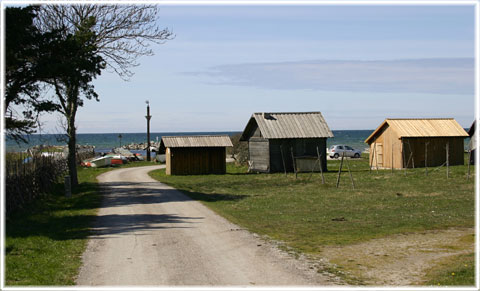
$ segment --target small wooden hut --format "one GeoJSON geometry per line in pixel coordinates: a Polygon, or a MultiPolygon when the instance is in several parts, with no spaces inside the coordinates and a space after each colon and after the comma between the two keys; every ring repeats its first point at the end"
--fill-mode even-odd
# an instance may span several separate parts
{"type": "Polygon", "coordinates": [[[320,112],[290,112],[288,113],[253,113],[243,132],[240,140],[248,142],[250,170],[256,172],[264,172],[303,171],[320,170],[320,164],[323,171],[327,171],[326,154],[326,139],[334,136],[320,112]],[[317,162],[320,156],[320,163],[317,162]]]}
{"type": "Polygon", "coordinates": [[[187,175],[210,174],[225,174],[226,170],[226,147],[232,146],[231,139],[227,136],[166,136],[162,137],[159,150],[160,153],[165,153],[166,159],[166,175],[187,175]]]}
{"type": "Polygon", "coordinates": [[[448,149],[448,159],[449,165],[460,165],[464,164],[464,138],[469,136],[464,129],[452,118],[430,118],[426,119],[386,119],[365,141],[370,147],[370,168],[391,168],[398,169],[405,168],[439,166],[445,164],[447,160],[447,147],[448,149]]]}

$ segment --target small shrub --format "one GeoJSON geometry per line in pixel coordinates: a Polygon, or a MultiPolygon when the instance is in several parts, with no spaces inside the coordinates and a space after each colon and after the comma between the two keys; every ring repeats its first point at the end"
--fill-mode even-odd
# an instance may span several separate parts
{"type": "Polygon", "coordinates": [[[232,158],[234,158],[237,164],[244,165],[247,163],[248,159],[248,146],[247,142],[240,141],[241,134],[239,133],[232,136],[231,137],[232,142],[233,146],[230,150],[229,148],[229,154],[230,154],[232,158]]]}

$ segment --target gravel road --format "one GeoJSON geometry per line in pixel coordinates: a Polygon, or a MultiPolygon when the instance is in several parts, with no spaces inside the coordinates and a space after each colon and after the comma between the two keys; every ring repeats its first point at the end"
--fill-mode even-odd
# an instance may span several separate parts
{"type": "Polygon", "coordinates": [[[334,284],[326,276],[319,273],[304,260],[298,260],[280,250],[271,244],[227,221],[196,201],[192,200],[180,192],[149,177],[147,173],[162,166],[149,166],[116,170],[102,174],[98,178],[103,188],[104,198],[95,223],[94,230],[83,257],[83,263],[77,281],[77,285],[102,286],[206,286],[278,286],[327,285],[334,284]]]}

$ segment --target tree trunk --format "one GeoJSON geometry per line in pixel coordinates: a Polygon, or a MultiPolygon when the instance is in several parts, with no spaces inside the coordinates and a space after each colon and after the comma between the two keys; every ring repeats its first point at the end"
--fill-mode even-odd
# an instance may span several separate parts
{"type": "Polygon", "coordinates": [[[68,165],[72,188],[74,188],[78,185],[78,181],[76,163],[76,136],[75,119],[75,115],[67,117],[68,126],[67,133],[69,138],[68,143],[68,165]]]}
{"type": "Polygon", "coordinates": [[[71,85],[67,85],[67,107],[68,109],[65,115],[67,122],[67,134],[69,139],[68,142],[68,163],[69,173],[71,181],[71,187],[74,188],[78,185],[78,181],[76,163],[76,132],[75,121],[76,113],[78,106],[79,91],[77,86],[75,86],[71,85]]]}
{"type": "Polygon", "coordinates": [[[73,188],[74,188],[78,185],[77,168],[77,147],[76,149],[77,139],[75,127],[75,117],[70,117],[68,121],[68,171],[70,175],[70,180],[72,187],[73,188]]]}

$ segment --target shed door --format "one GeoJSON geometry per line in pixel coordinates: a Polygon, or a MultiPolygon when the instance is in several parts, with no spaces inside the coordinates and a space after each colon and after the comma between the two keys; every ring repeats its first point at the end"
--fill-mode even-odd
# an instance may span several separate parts
{"type": "Polygon", "coordinates": [[[376,150],[375,148],[376,155],[376,159],[378,159],[374,162],[376,163],[375,166],[378,165],[378,167],[383,167],[383,143],[376,143],[376,150]]]}

